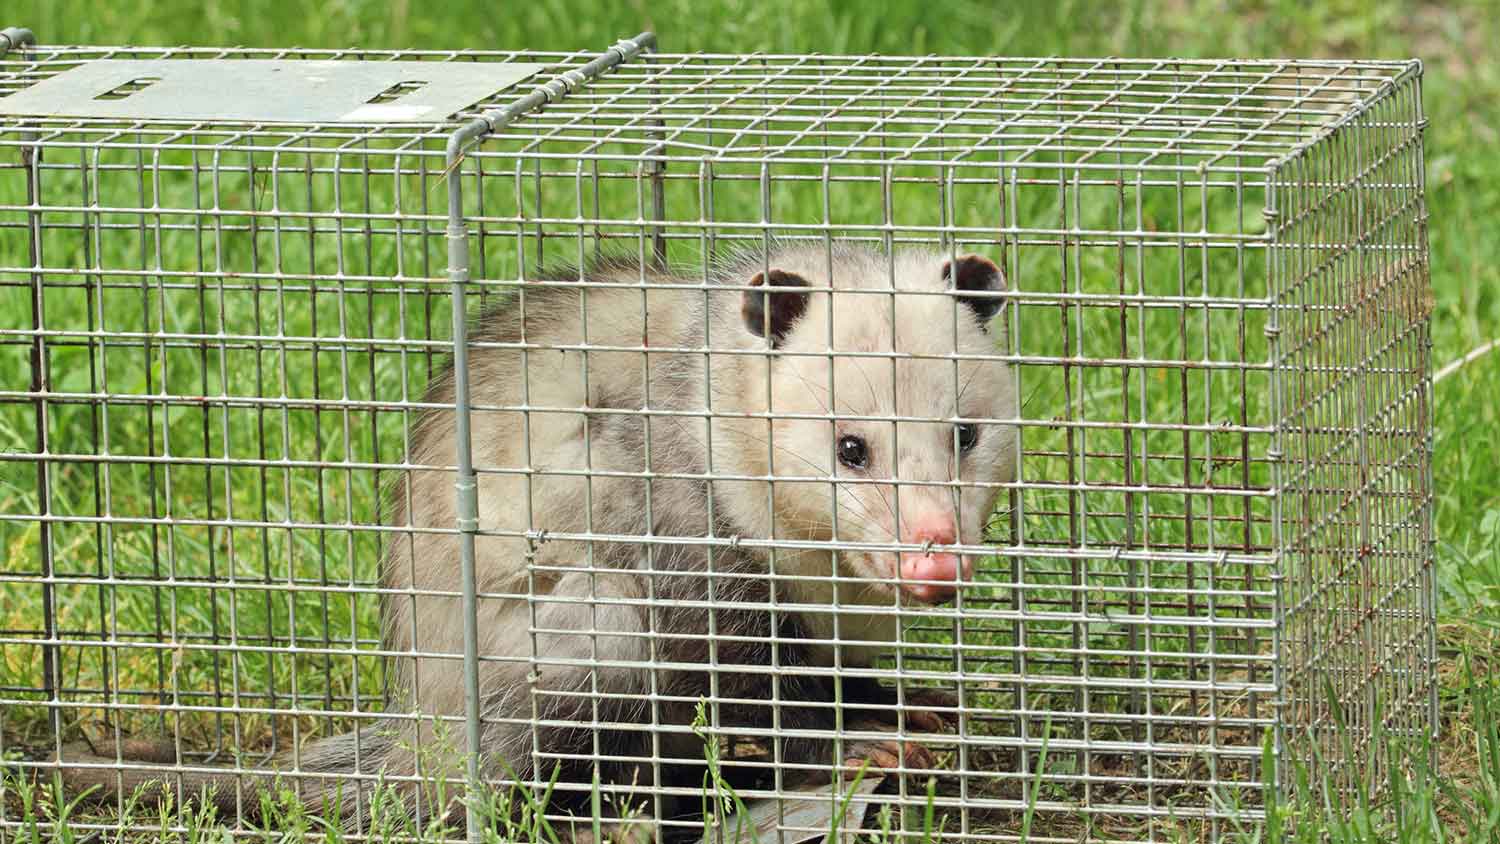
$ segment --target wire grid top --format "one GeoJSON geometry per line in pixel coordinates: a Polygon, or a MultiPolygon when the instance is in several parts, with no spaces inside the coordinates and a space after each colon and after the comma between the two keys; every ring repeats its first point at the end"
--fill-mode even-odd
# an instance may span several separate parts
{"type": "Polygon", "coordinates": [[[1420,72],[1419,62],[1213,61],[1115,59],[785,56],[650,54],[623,66],[558,103],[519,118],[505,134],[577,143],[567,157],[652,154],[746,163],[783,162],[823,165],[881,162],[947,166],[1033,166],[1039,168],[1261,172],[1305,146],[1405,76],[1420,72]]]}
{"type": "MultiPolygon", "coordinates": [[[[603,159],[653,156],[744,163],[852,164],[878,162],[923,165],[1128,169],[1187,172],[1262,172],[1308,144],[1402,78],[1421,72],[1418,61],[1108,59],[691,54],[645,53],[514,122],[501,135],[521,142],[521,150],[507,144],[507,154],[603,159]]],[[[588,62],[599,50],[577,52],[43,47],[0,57],[0,98],[84,62],[105,58],[533,62],[548,66],[529,81],[486,100],[448,120],[407,126],[307,124],[296,134],[296,143],[314,142],[325,148],[352,148],[379,137],[382,149],[422,147],[419,141],[448,135],[459,122],[516,102],[544,82],[588,62]]],[[[25,120],[44,142],[63,133],[89,135],[93,144],[250,148],[287,144],[287,126],[216,121],[194,123],[87,119],[25,120]]]]}

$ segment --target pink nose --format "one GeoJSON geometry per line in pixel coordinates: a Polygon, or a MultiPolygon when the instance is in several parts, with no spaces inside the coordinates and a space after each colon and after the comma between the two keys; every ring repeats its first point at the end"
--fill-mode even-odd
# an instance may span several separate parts
{"type": "MultiPolygon", "coordinates": [[[[968,578],[971,572],[968,561],[960,555],[942,552],[923,553],[919,551],[900,553],[901,590],[910,597],[925,603],[937,604],[950,599],[956,594],[957,580],[968,578]]],[[[938,518],[918,522],[910,527],[908,536],[903,537],[904,542],[913,543],[956,544],[956,533],[951,519],[938,518]]]]}

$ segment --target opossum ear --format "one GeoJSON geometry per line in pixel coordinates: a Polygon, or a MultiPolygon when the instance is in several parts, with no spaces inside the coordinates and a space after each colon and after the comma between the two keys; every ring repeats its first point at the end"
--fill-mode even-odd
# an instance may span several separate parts
{"type": "Polygon", "coordinates": [[[777,347],[789,332],[793,324],[803,313],[807,303],[808,291],[797,289],[810,286],[804,278],[788,272],[773,269],[768,273],[758,273],[747,283],[753,287],[793,288],[785,291],[767,292],[752,290],[744,291],[742,302],[742,316],[747,329],[756,336],[765,338],[769,314],[769,330],[773,348],[777,347]]]}
{"type": "MultiPolygon", "coordinates": [[[[952,279],[956,290],[986,294],[1005,290],[1005,281],[1001,270],[990,259],[974,254],[958,257],[956,274],[951,261],[944,261],[942,272],[944,280],[952,279]]],[[[991,319],[999,312],[1005,300],[998,296],[981,295],[956,297],[969,307],[986,327],[991,319]]]]}

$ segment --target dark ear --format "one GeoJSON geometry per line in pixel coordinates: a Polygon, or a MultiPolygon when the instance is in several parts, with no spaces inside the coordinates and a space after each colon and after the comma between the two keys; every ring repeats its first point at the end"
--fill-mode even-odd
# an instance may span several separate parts
{"type": "MultiPolygon", "coordinates": [[[[953,262],[945,261],[942,270],[943,279],[952,281],[955,290],[985,294],[999,292],[1005,290],[1005,281],[1001,270],[989,259],[974,253],[956,258],[957,272],[953,272],[953,262]]],[[[973,311],[982,324],[987,327],[989,322],[1002,308],[1005,300],[998,296],[981,295],[977,296],[957,296],[959,300],[973,311]]]]}
{"type": "Polygon", "coordinates": [[[742,316],[747,329],[756,336],[765,338],[768,327],[773,348],[777,347],[789,332],[793,324],[804,312],[809,292],[802,289],[810,286],[806,280],[795,274],[773,269],[769,273],[769,284],[766,273],[758,273],[747,283],[752,287],[786,288],[778,291],[764,292],[757,290],[744,290],[742,302],[742,316]]]}

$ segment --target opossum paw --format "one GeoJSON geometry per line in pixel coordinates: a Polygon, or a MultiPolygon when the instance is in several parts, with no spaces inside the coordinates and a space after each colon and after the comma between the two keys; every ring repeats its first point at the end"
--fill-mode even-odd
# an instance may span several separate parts
{"type": "Polygon", "coordinates": [[[959,702],[957,696],[952,693],[937,689],[921,689],[909,692],[905,697],[905,701],[911,709],[906,710],[907,721],[925,732],[941,732],[950,728],[956,728],[959,722],[959,702]]]}
{"type": "MultiPolygon", "coordinates": [[[[955,722],[942,713],[926,710],[906,710],[904,714],[905,722],[908,729],[920,732],[937,733],[946,731],[955,722]]],[[[891,722],[895,722],[894,715],[891,722]]]]}
{"type": "Polygon", "coordinates": [[[596,839],[590,822],[578,822],[571,834],[571,844],[649,844],[654,840],[650,824],[639,819],[628,821],[616,821],[600,823],[601,838],[596,839]]]}
{"type": "Polygon", "coordinates": [[[845,768],[854,773],[866,767],[883,771],[894,771],[902,768],[911,769],[930,769],[935,767],[935,758],[927,748],[917,743],[892,740],[880,740],[860,743],[846,747],[845,768]]]}

